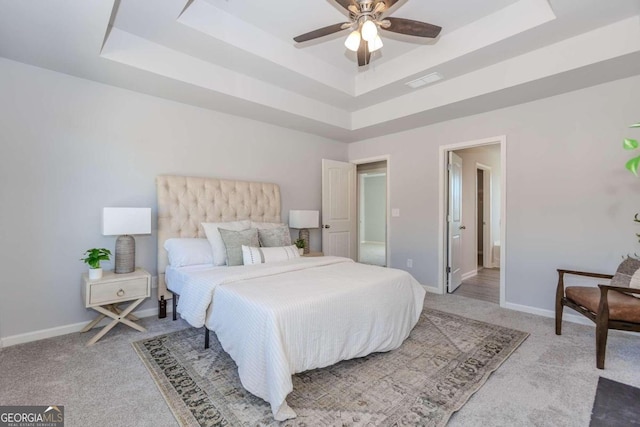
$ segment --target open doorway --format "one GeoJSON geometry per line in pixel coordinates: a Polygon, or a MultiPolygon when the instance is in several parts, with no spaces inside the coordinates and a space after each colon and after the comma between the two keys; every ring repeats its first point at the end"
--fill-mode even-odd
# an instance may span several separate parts
{"type": "Polygon", "coordinates": [[[383,160],[367,163],[357,164],[358,230],[358,262],[382,266],[387,266],[387,162],[383,160]]]}
{"type": "Polygon", "coordinates": [[[441,147],[442,173],[441,197],[440,202],[442,219],[441,224],[442,247],[440,255],[442,261],[441,288],[442,292],[447,292],[504,305],[504,257],[499,257],[501,245],[504,253],[504,233],[505,225],[504,192],[505,172],[504,168],[506,151],[504,136],[489,139],[464,143],[441,147]]]}

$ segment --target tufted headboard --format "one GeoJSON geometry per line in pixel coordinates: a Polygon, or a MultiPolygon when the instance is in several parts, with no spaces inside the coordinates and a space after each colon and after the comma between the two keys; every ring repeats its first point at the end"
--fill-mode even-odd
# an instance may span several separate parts
{"type": "Polygon", "coordinates": [[[278,184],[195,177],[161,175],[156,178],[158,211],[158,298],[170,299],[173,295],[166,290],[165,271],[168,264],[168,257],[163,245],[167,239],[181,237],[187,238],[206,237],[201,222],[222,222],[248,219],[258,222],[281,222],[281,207],[280,190],[278,184]]]}

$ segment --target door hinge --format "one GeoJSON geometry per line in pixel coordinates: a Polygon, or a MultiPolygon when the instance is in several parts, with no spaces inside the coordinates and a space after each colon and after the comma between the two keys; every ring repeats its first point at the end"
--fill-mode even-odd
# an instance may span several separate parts
{"type": "Polygon", "coordinates": [[[448,163],[450,164],[447,164],[447,170],[450,171],[451,171],[452,167],[452,164],[448,163]]]}
{"type": "Polygon", "coordinates": [[[447,266],[446,271],[447,273],[451,273],[451,267],[447,266]]]}

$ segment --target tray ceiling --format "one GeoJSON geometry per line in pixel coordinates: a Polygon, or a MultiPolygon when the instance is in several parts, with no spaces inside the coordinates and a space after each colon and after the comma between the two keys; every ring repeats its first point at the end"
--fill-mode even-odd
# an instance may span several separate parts
{"type": "Polygon", "coordinates": [[[266,2],[231,0],[35,0],[27,2],[0,0],[0,56],[53,70],[157,96],[293,128],[347,142],[385,134],[528,101],[640,73],[640,3],[636,0],[492,0],[474,1],[428,0],[401,0],[393,9],[393,16],[429,22],[444,27],[438,40],[416,40],[387,32],[381,34],[385,43],[380,54],[374,53],[370,66],[358,68],[354,56],[342,46],[348,31],[296,46],[291,37],[346,19],[339,6],[330,0],[273,0],[266,2]],[[443,80],[418,89],[410,89],[405,83],[432,72],[441,73],[443,80]]]}

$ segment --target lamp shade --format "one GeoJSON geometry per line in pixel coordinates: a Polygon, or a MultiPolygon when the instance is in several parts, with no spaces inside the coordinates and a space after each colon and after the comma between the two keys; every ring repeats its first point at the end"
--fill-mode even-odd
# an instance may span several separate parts
{"type": "Polygon", "coordinates": [[[319,211],[315,210],[289,210],[289,227],[298,229],[317,228],[319,227],[319,211]]]}
{"type": "Polygon", "coordinates": [[[383,47],[383,43],[381,37],[377,34],[373,41],[369,41],[368,43],[368,47],[370,52],[374,52],[382,48],[383,47]]]}
{"type": "Polygon", "coordinates": [[[373,41],[378,34],[377,27],[374,21],[370,20],[366,20],[362,26],[361,33],[362,33],[362,37],[365,41],[369,42],[373,41]]]}
{"type": "Polygon", "coordinates": [[[122,235],[151,234],[151,208],[103,208],[103,235],[122,235]]]}
{"type": "Polygon", "coordinates": [[[350,33],[350,34],[345,41],[345,47],[350,50],[354,52],[357,52],[359,48],[361,41],[361,36],[359,31],[356,30],[350,33]]]}

